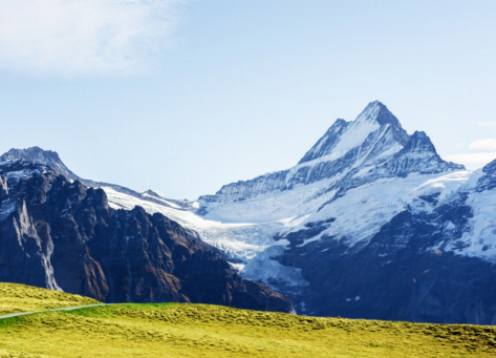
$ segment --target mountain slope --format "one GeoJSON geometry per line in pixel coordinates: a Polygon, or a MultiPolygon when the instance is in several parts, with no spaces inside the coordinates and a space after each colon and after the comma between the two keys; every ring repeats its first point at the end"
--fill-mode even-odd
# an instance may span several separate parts
{"type": "Polygon", "coordinates": [[[290,306],[286,299],[265,286],[243,280],[226,262],[221,252],[200,240],[196,234],[159,214],[149,215],[139,206],[130,211],[110,209],[104,190],[84,187],[79,181],[70,182],[47,166],[20,161],[4,162],[0,166],[0,281],[10,281],[23,283],[90,296],[102,301],[119,302],[133,301],[137,302],[172,301],[215,303],[258,309],[289,310],[290,306]]]}
{"type": "Polygon", "coordinates": [[[24,149],[18,149],[14,148],[0,156],[0,163],[5,162],[9,162],[22,161],[28,163],[37,163],[50,168],[55,172],[70,180],[79,179],[77,175],[72,172],[62,161],[56,152],[48,150],[44,150],[41,148],[36,146],[24,149]]]}
{"type": "MultiPolygon", "coordinates": [[[[496,323],[495,298],[495,256],[496,233],[492,211],[496,204],[493,188],[493,163],[478,173],[465,172],[463,166],[443,161],[425,132],[406,133],[395,116],[381,103],[372,101],[354,121],[337,120],[293,168],[224,186],[214,195],[200,198],[200,214],[208,219],[231,223],[248,222],[271,228],[265,234],[273,239],[273,245],[267,244],[253,257],[243,256],[244,274],[248,277],[259,277],[290,295],[301,313],[422,321],[496,323]],[[268,273],[276,265],[285,269],[275,270],[275,274],[268,273]],[[292,271],[293,277],[281,275],[292,271]],[[295,281],[294,272],[300,273],[295,281]]],[[[245,238],[248,243],[261,242],[260,238],[245,238]]]]}
{"type": "Polygon", "coordinates": [[[192,210],[191,203],[183,200],[178,200],[163,198],[152,190],[148,190],[142,193],[133,190],[120,185],[83,178],[71,171],[64,163],[56,152],[48,150],[36,146],[31,148],[21,149],[14,148],[0,156],[0,164],[5,163],[19,161],[38,164],[48,167],[55,173],[62,176],[71,181],[76,180],[89,187],[106,187],[121,193],[132,196],[138,199],[143,199],[149,201],[154,202],[177,209],[188,210],[192,210]]]}
{"type": "MultiPolygon", "coordinates": [[[[263,248],[256,256],[264,260],[251,260],[252,252],[248,252],[240,259],[247,261],[245,273],[252,277],[261,277],[276,285],[275,281],[285,281],[284,276],[265,274],[261,276],[260,271],[270,271],[276,260],[269,259],[280,254],[281,247],[289,243],[282,239],[274,241],[274,237],[282,238],[290,232],[305,232],[305,240],[318,240],[324,236],[332,236],[345,241],[350,245],[363,244],[396,214],[422,193],[417,189],[427,182],[451,172],[456,177],[467,177],[463,166],[444,161],[440,158],[430,140],[422,131],[408,135],[394,115],[378,101],[370,103],[351,123],[339,118],[303,157],[296,166],[290,169],[265,175],[251,180],[225,185],[215,195],[201,197],[198,213],[207,219],[228,223],[254,223],[258,226],[269,227],[264,238],[245,237],[245,243],[250,244],[262,243],[263,248]],[[270,240],[278,245],[276,249],[270,247],[270,240]],[[263,270],[264,262],[271,266],[263,270]]],[[[461,180],[449,180],[451,187],[461,180]]],[[[293,284],[294,274],[292,279],[282,285],[293,284]]],[[[301,276],[297,281],[299,286],[304,280],[301,276]]],[[[281,271],[291,271],[286,268],[281,271]]]]}
{"type": "Polygon", "coordinates": [[[399,320],[441,322],[466,322],[492,324],[496,322],[495,286],[496,266],[485,258],[482,251],[469,257],[464,247],[457,244],[461,237],[467,235],[474,213],[472,207],[456,192],[445,201],[433,206],[433,200],[440,200],[440,195],[421,196],[418,200],[423,202],[405,208],[391,218],[364,244],[350,248],[345,241],[336,240],[333,236],[323,236],[321,240],[312,241],[303,246],[299,243],[305,242],[305,232],[291,233],[291,245],[280,259],[284,264],[302,268],[305,278],[309,283],[302,295],[301,303],[308,313],[367,318],[383,318],[399,320]]]}
{"type": "Polygon", "coordinates": [[[99,303],[91,298],[50,290],[24,285],[8,283],[0,283],[0,316],[11,313],[24,312],[29,312],[48,309],[86,305],[99,303]]]}

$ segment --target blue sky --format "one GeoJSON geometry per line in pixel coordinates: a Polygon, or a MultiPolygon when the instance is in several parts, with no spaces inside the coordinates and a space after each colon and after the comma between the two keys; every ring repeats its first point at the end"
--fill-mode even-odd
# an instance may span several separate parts
{"type": "Polygon", "coordinates": [[[496,78],[495,1],[369,1],[213,0],[205,1],[85,0],[25,0],[21,6],[17,0],[5,0],[0,13],[0,113],[2,133],[0,150],[37,145],[58,151],[68,166],[81,176],[118,183],[140,190],[151,188],[171,197],[190,198],[214,192],[224,184],[293,165],[338,116],[352,120],[368,102],[379,98],[395,113],[408,131],[425,130],[443,156],[476,167],[496,156],[496,116],[494,111],[496,78]]]}

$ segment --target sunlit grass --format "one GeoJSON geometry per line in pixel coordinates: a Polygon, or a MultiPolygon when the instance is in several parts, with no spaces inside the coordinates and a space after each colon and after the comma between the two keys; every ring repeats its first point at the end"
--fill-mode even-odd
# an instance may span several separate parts
{"type": "Polygon", "coordinates": [[[72,312],[52,312],[7,320],[0,325],[0,357],[238,357],[460,357],[493,357],[496,350],[496,328],[492,327],[461,325],[441,325],[341,319],[337,318],[316,318],[277,313],[269,313],[206,305],[174,304],[124,304],[85,309],[72,312]]]}
{"type": "Polygon", "coordinates": [[[74,306],[97,303],[95,300],[85,297],[68,294],[61,292],[48,290],[25,285],[6,283],[0,283],[0,315],[15,312],[21,312],[62,307],[74,306]]]}

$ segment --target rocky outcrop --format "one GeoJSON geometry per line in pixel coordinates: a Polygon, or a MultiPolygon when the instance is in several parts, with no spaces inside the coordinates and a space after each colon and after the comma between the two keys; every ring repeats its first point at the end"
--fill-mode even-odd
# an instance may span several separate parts
{"type": "Polygon", "coordinates": [[[148,215],[140,206],[131,211],[110,209],[105,194],[101,189],[89,188],[77,181],[71,182],[46,166],[24,162],[10,162],[0,165],[0,280],[23,283],[85,295],[107,302],[161,302],[165,301],[196,302],[227,305],[254,309],[287,311],[291,309],[289,301],[266,286],[241,279],[225,260],[221,252],[200,240],[197,234],[184,228],[160,214],[148,215]]]}
{"type": "Polygon", "coordinates": [[[23,161],[27,163],[37,163],[50,168],[54,172],[63,176],[70,180],[79,179],[79,177],[68,168],[61,160],[57,152],[43,149],[37,146],[36,146],[24,149],[19,149],[13,148],[0,156],[0,163],[23,161]]]}
{"type": "Polygon", "coordinates": [[[495,160],[485,166],[482,170],[482,174],[478,181],[477,189],[476,190],[480,192],[490,190],[496,189],[496,160],[495,160]]]}

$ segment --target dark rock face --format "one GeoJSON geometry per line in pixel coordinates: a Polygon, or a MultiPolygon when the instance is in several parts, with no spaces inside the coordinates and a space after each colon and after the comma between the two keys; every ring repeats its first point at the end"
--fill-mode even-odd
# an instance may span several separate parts
{"type": "Polygon", "coordinates": [[[72,172],[61,160],[57,152],[42,149],[42,148],[36,146],[24,149],[12,149],[0,156],[0,162],[9,162],[22,161],[30,163],[37,163],[51,168],[52,171],[69,179],[79,179],[77,175],[72,172]]]}
{"type": "Polygon", "coordinates": [[[85,295],[107,302],[151,302],[174,301],[220,304],[253,309],[289,311],[292,307],[286,298],[263,285],[241,279],[225,260],[221,252],[201,241],[195,233],[184,228],[160,214],[149,215],[141,207],[128,211],[109,208],[104,190],[88,188],[77,181],[71,182],[42,165],[23,162],[10,162],[0,166],[0,281],[18,282],[85,295]]]}
{"type": "Polygon", "coordinates": [[[350,248],[332,237],[300,247],[306,236],[306,232],[294,233],[286,238],[292,242],[291,248],[278,259],[284,264],[301,268],[304,276],[309,284],[304,293],[293,299],[298,309],[309,314],[378,319],[416,321],[423,322],[496,324],[496,265],[473,257],[461,256],[445,250],[445,246],[461,237],[467,221],[473,214],[471,208],[463,204],[465,199],[461,196],[457,202],[442,206],[430,214],[412,212],[408,210],[401,212],[387,224],[365,245],[350,248]],[[442,224],[448,222],[454,223],[449,227],[442,224]]]}
{"type": "Polygon", "coordinates": [[[477,187],[477,191],[482,192],[482,191],[491,190],[496,188],[496,159],[485,166],[482,171],[483,175],[479,178],[477,187]]]}

